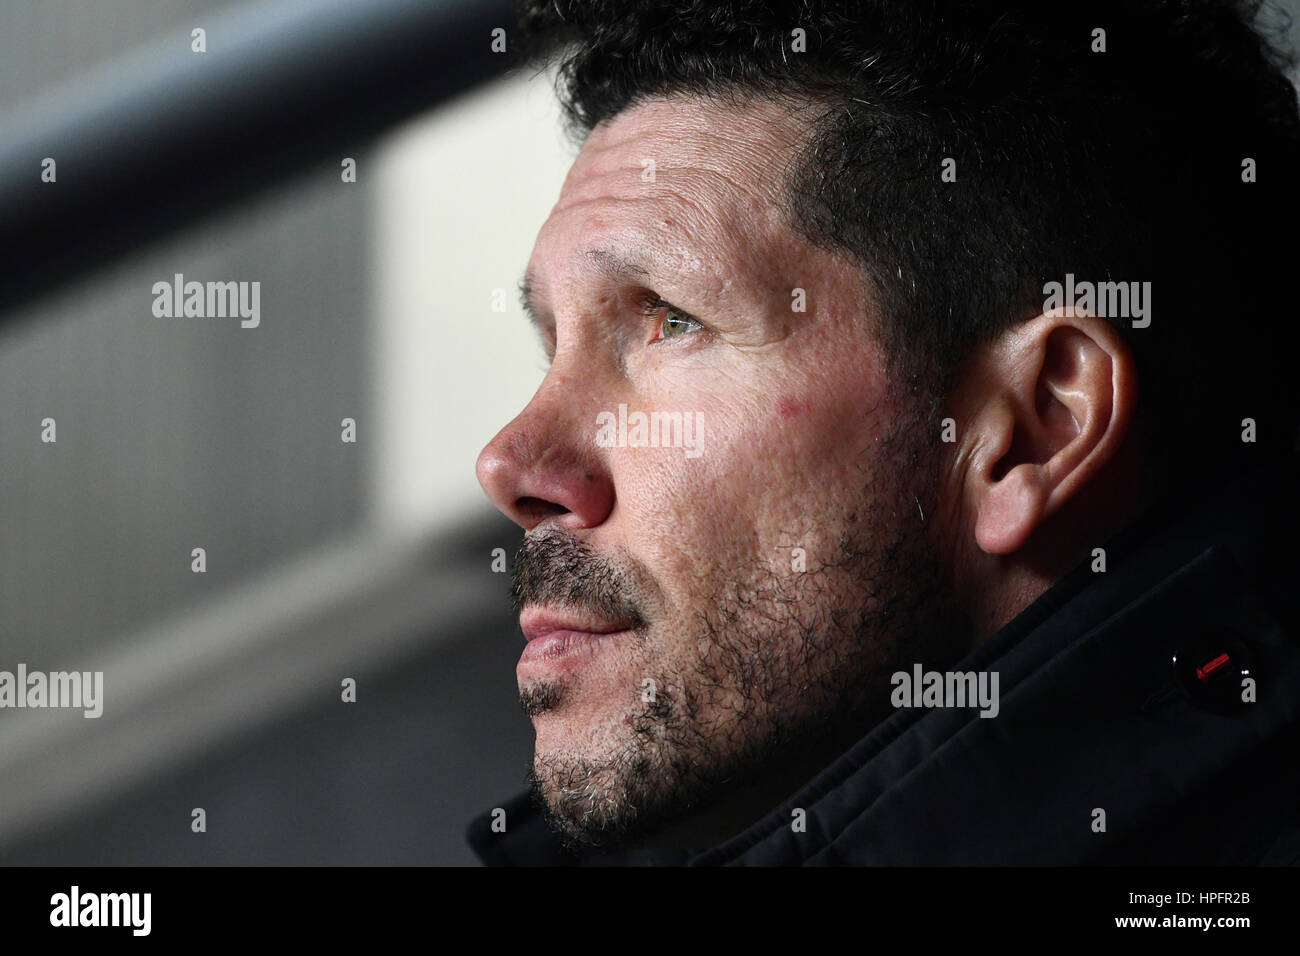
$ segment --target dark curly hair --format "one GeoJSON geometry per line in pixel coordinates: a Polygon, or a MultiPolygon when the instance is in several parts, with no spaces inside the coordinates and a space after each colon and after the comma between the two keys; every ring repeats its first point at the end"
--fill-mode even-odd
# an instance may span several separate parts
{"type": "Polygon", "coordinates": [[[1071,273],[1083,280],[1152,282],[1151,326],[1142,330],[1116,319],[1138,356],[1140,421],[1151,460],[1180,465],[1169,473],[1227,476],[1250,464],[1292,456],[1297,436],[1297,402],[1289,384],[1296,359],[1275,337],[1297,320],[1290,281],[1296,264],[1293,231],[1300,222],[1300,125],[1290,57],[1272,36],[1277,12],[1230,0],[1096,0],[1092,2],[935,0],[525,0],[520,7],[521,40],[533,61],[559,62],[560,94],[572,128],[580,138],[601,122],[646,99],[676,95],[787,100],[810,105],[807,144],[788,169],[785,213],[796,232],[859,263],[883,296],[882,342],[926,416],[937,414],[962,358],[1001,329],[1042,312],[1045,284],[1071,273]],[[1244,447],[1240,439],[1243,417],[1257,420],[1260,443],[1244,447]],[[941,181],[941,163],[956,160],[957,182],[941,181]],[[1254,160],[1257,182],[1243,181],[1246,159],[1254,160]],[[795,51],[795,29],[802,30],[806,51],[795,51]]]}

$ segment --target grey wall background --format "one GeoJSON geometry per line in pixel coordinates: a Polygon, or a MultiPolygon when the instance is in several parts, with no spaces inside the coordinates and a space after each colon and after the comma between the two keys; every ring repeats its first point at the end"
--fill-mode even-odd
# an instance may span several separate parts
{"type": "Polygon", "coordinates": [[[99,655],[146,623],[354,527],[362,512],[363,458],[338,439],[343,416],[366,419],[366,187],[341,189],[332,169],[201,227],[39,303],[0,333],[0,552],[0,594],[6,655],[49,670],[74,666],[92,651],[99,655]],[[195,278],[256,278],[262,282],[262,314],[276,317],[255,330],[241,330],[238,320],[161,321],[152,315],[152,283],[171,280],[176,272],[195,278]],[[188,557],[195,546],[207,550],[207,575],[192,574],[188,557]],[[40,422],[48,416],[56,421],[58,443],[40,444],[40,422]]]}
{"type": "MultiPolygon", "coordinates": [[[[56,865],[469,865],[477,862],[462,839],[467,821],[520,789],[531,754],[531,731],[517,704],[513,674],[522,641],[509,610],[503,579],[483,571],[483,588],[492,594],[495,617],[448,641],[428,645],[399,667],[359,681],[357,703],[340,705],[335,685],[323,687],[315,701],[248,734],[212,745],[198,739],[183,764],[98,807],[71,817],[10,847],[3,860],[10,864],[56,865]],[[200,805],[207,813],[208,833],[190,833],[190,812],[200,805]]],[[[512,532],[501,520],[449,545],[448,550],[479,553],[512,532]]]]}
{"type": "MultiPolygon", "coordinates": [[[[516,306],[513,288],[568,162],[544,84],[514,79],[437,109],[357,154],[358,182],[343,184],[334,160],[26,306],[0,326],[0,670],[105,670],[105,716],[0,710],[0,863],[470,863],[461,835],[469,817],[519,789],[530,751],[531,729],[516,705],[513,670],[522,641],[509,611],[506,576],[489,571],[492,548],[514,549],[519,530],[490,510],[473,479],[474,454],[541,381],[537,346],[516,306]],[[262,325],[247,331],[234,319],[158,319],[151,286],[178,273],[190,279],[260,281],[262,325]],[[526,162],[500,149],[523,133],[538,144],[526,162]],[[495,288],[510,289],[508,315],[488,310],[495,288]],[[343,676],[359,682],[355,705],[339,700],[343,676]],[[342,418],[358,421],[358,443],[340,441],[342,418]],[[58,442],[40,442],[41,419],[57,420],[58,442]],[[207,572],[191,572],[191,548],[207,550],[207,572]],[[191,833],[191,810],[208,813],[208,833],[191,833]],[[466,402],[469,386],[488,395],[466,402]]],[[[218,56],[222,18],[242,5],[228,2],[25,0],[0,6],[0,130],[23,103],[159,38],[188,45],[190,28],[203,25],[218,56]]]]}
{"type": "MultiPolygon", "coordinates": [[[[542,374],[512,290],[566,163],[544,79],[512,81],[425,118],[358,159],[368,175],[342,189],[335,165],[307,171],[293,184],[201,224],[33,305],[0,331],[0,668],[85,669],[107,660],[111,714],[100,722],[0,711],[0,862],[14,864],[412,864],[473,862],[461,836],[467,819],[521,788],[532,732],[516,706],[513,670],[521,642],[506,599],[507,579],[488,570],[492,548],[514,549],[518,529],[484,507],[472,484],[473,451],[525,401],[542,374]],[[233,321],[161,324],[150,312],[152,283],[175,274],[263,281],[263,325],[254,336],[233,321]],[[347,415],[384,440],[342,445],[337,423],[347,415]],[[495,315],[486,306],[494,288],[507,289],[512,314],[495,315]],[[358,677],[357,703],[340,703],[339,676],[358,677]],[[57,418],[59,443],[39,444],[39,421],[57,418]],[[190,573],[190,548],[207,548],[208,573],[190,573]],[[208,833],[190,832],[192,808],[207,812],[208,833]]],[[[29,0],[0,8],[0,117],[17,103],[152,38],[188,28],[235,5],[229,2],[29,0]]],[[[1300,21],[1300,0],[1279,4],[1300,21]]]]}

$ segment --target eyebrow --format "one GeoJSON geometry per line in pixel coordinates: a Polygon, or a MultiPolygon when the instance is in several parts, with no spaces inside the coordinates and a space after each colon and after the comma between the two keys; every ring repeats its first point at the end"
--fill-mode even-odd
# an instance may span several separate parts
{"type": "MultiPolygon", "coordinates": [[[[587,249],[578,255],[593,265],[598,272],[608,278],[615,279],[624,279],[632,276],[643,278],[651,275],[650,271],[643,266],[608,249],[587,249]]],[[[533,325],[544,334],[545,329],[533,299],[537,286],[534,274],[529,268],[524,274],[519,283],[520,300],[523,311],[533,325]]]]}
{"type": "Polygon", "coordinates": [[[532,300],[535,284],[532,271],[526,270],[518,285],[521,306],[525,314],[533,325],[540,328],[540,321],[532,300]]]}

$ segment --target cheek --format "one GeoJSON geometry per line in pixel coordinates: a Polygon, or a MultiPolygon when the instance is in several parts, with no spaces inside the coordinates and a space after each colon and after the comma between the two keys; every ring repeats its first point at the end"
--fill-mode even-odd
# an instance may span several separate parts
{"type": "Polygon", "coordinates": [[[808,404],[803,400],[797,397],[782,397],[776,400],[775,409],[777,417],[782,421],[788,423],[799,417],[809,410],[808,404]]]}
{"type": "Polygon", "coordinates": [[[712,418],[721,420],[723,427],[709,436],[709,466],[718,470],[717,480],[764,500],[801,494],[803,488],[833,488],[870,445],[877,424],[863,406],[828,390],[815,395],[786,394],[749,396],[739,411],[714,410],[712,418]]]}
{"type": "Polygon", "coordinates": [[[842,401],[785,394],[775,397],[747,396],[743,402],[714,402],[697,406],[703,424],[699,457],[689,459],[682,449],[622,448],[611,458],[624,540],[653,573],[676,604],[688,604],[707,596],[707,588],[721,580],[740,580],[788,565],[791,547],[821,547],[821,539],[838,537],[840,521],[864,487],[863,456],[869,453],[871,419],[861,408],[842,401]]]}

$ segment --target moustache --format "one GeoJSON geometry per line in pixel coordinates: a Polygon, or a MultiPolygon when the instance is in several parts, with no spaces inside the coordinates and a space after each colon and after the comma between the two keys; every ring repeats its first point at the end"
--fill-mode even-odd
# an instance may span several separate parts
{"type": "Polygon", "coordinates": [[[515,611],[519,613],[526,605],[558,605],[587,611],[604,620],[617,621],[635,630],[645,627],[645,619],[634,599],[634,577],[599,556],[586,544],[563,532],[550,532],[538,537],[526,537],[518,549],[513,563],[511,595],[515,611]]]}

